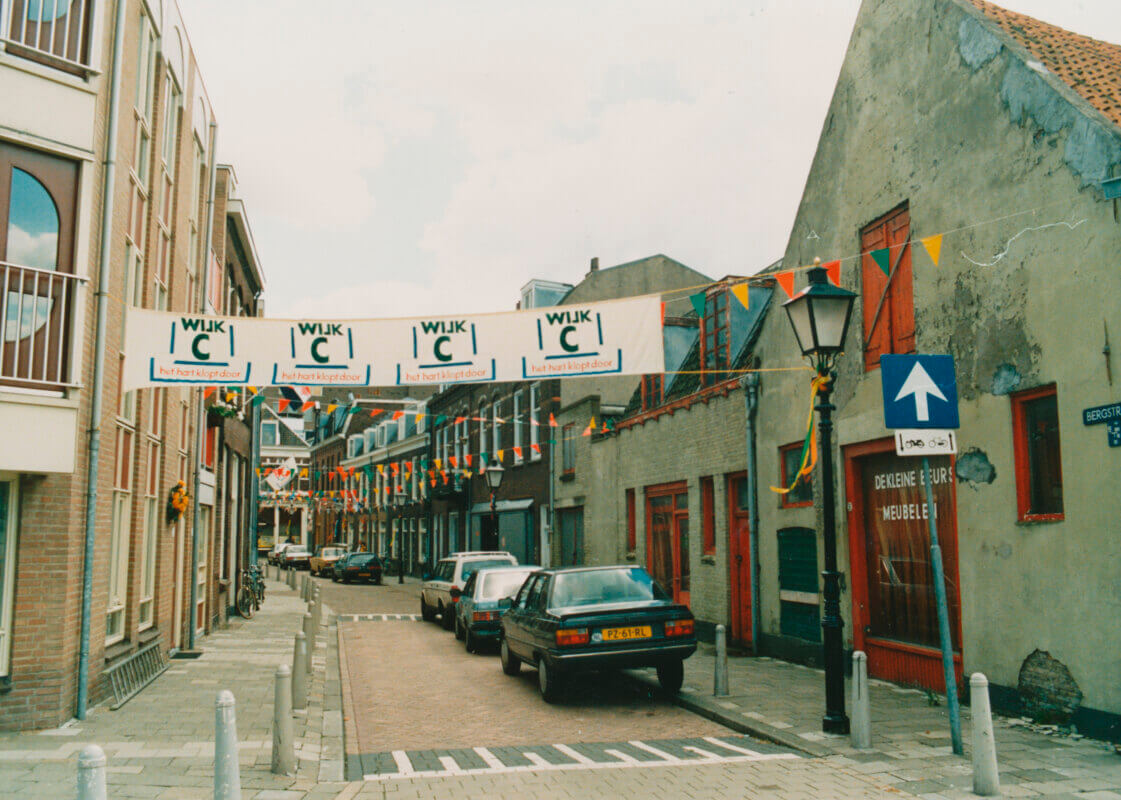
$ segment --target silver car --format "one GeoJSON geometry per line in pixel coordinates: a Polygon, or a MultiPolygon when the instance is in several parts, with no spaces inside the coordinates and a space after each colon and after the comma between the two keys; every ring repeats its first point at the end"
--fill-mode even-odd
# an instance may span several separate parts
{"type": "Polygon", "coordinates": [[[471,574],[481,568],[494,566],[517,565],[517,559],[508,551],[468,551],[454,553],[439,561],[433,574],[426,576],[422,589],[420,603],[422,620],[433,622],[438,614],[445,630],[452,630],[454,621],[453,612],[456,599],[452,595],[452,588],[460,592],[471,574]]]}

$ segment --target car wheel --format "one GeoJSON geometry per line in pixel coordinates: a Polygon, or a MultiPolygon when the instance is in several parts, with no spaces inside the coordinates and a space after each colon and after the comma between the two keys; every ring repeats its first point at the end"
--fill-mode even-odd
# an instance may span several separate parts
{"type": "Polygon", "coordinates": [[[506,675],[513,676],[517,675],[520,671],[521,663],[519,659],[510,652],[507,642],[504,638],[500,645],[500,659],[503,671],[506,675]]]}
{"type": "Polygon", "coordinates": [[[667,692],[676,694],[680,691],[683,681],[683,661],[676,659],[671,661],[665,662],[657,666],[657,674],[660,685],[667,692]]]}
{"type": "Polygon", "coordinates": [[[542,656],[537,663],[539,689],[543,699],[548,703],[555,703],[559,697],[561,689],[561,675],[555,667],[549,667],[546,659],[542,656]]]}
{"type": "Polygon", "coordinates": [[[434,619],[434,613],[432,612],[422,596],[420,603],[422,620],[426,622],[432,622],[434,619]]]}
{"type": "Polygon", "coordinates": [[[464,636],[465,648],[468,653],[477,653],[479,648],[478,646],[478,642],[471,632],[470,627],[466,627],[464,631],[464,636]]]}
{"type": "Polygon", "coordinates": [[[380,574],[379,573],[374,581],[375,585],[382,585],[383,583],[382,575],[380,574]]]}
{"type": "Polygon", "coordinates": [[[446,630],[450,631],[453,629],[454,615],[453,607],[442,606],[440,610],[442,626],[446,630]]]}
{"type": "Polygon", "coordinates": [[[338,575],[333,573],[331,577],[332,582],[339,582],[339,577],[338,575]]]}
{"type": "Polygon", "coordinates": [[[455,638],[462,641],[465,637],[465,633],[458,614],[454,614],[454,626],[455,638]]]}

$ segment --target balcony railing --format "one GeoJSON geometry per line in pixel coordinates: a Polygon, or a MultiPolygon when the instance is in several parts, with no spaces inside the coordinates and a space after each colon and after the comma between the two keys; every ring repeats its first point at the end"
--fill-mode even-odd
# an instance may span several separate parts
{"type": "Polygon", "coordinates": [[[73,313],[79,285],[85,278],[71,274],[0,262],[0,385],[34,389],[60,389],[77,384],[70,382],[70,357],[73,313]]]}
{"type": "Polygon", "coordinates": [[[93,25],[94,0],[0,0],[0,39],[7,51],[78,74],[85,74],[91,70],[91,32],[93,25]]]}

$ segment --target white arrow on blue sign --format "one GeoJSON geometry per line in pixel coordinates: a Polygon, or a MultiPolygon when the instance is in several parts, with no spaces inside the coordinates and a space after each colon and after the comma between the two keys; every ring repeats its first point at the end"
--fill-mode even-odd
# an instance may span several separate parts
{"type": "Polygon", "coordinates": [[[880,360],[885,422],[886,428],[929,429],[955,429],[959,427],[955,370],[952,355],[913,354],[909,355],[883,355],[880,360]]]}

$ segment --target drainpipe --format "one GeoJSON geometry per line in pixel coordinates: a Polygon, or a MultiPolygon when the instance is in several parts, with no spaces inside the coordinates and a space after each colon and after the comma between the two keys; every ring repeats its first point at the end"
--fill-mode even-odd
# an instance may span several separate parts
{"type": "MultiPolygon", "coordinates": [[[[206,414],[201,387],[197,393],[195,473],[194,480],[194,504],[191,546],[190,599],[188,633],[188,650],[195,650],[197,604],[198,546],[199,526],[201,518],[201,506],[199,499],[205,442],[206,414]]],[[[205,305],[208,294],[209,262],[211,254],[213,227],[213,212],[216,176],[216,135],[217,125],[212,121],[209,125],[208,156],[210,160],[206,209],[206,230],[204,240],[202,275],[200,283],[201,296],[199,306],[203,313],[206,309],[205,305]]]]}
{"type": "MultiPolygon", "coordinates": [[[[248,565],[256,565],[258,557],[259,487],[259,479],[257,475],[257,469],[260,462],[260,455],[261,403],[252,403],[251,408],[251,448],[249,470],[249,522],[248,526],[249,534],[249,549],[247,561],[248,565]]],[[[297,489],[299,484],[299,467],[297,467],[297,489]]],[[[278,425],[283,423],[278,420],[278,425]]]]}
{"type": "Polygon", "coordinates": [[[749,521],[750,560],[749,564],[750,576],[752,648],[753,655],[758,655],[759,651],[758,641],[761,622],[760,596],[759,523],[758,490],[756,459],[756,435],[755,420],[758,407],[759,373],[749,373],[740,381],[745,391],[746,417],[746,437],[747,459],[746,474],[749,521]]]}
{"type": "Polygon", "coordinates": [[[87,483],[87,502],[85,523],[76,717],[84,721],[87,715],[94,548],[97,511],[101,421],[105,358],[105,337],[107,322],[108,285],[110,276],[116,153],[118,141],[119,95],[126,16],[126,0],[117,0],[110,80],[107,137],[104,164],[99,264],[96,294],[96,322],[94,346],[94,367],[91,392],[91,419],[89,433],[87,483]]]}

